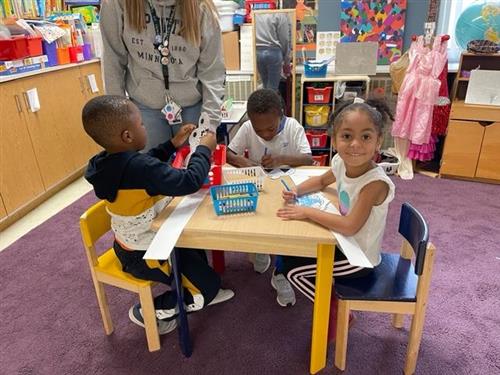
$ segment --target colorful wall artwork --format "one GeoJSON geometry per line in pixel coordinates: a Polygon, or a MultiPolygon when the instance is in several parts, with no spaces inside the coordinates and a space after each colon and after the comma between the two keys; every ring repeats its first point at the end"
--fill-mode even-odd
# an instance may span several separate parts
{"type": "Polygon", "coordinates": [[[382,65],[386,65],[398,59],[402,55],[403,41],[403,36],[407,4],[407,0],[341,0],[341,19],[340,24],[341,36],[341,42],[352,42],[375,41],[379,42],[378,57],[378,64],[382,65]]]}

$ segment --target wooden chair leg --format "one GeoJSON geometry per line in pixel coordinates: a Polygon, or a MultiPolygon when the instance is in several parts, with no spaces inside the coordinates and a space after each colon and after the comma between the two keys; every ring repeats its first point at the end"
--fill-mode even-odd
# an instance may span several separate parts
{"type": "Polygon", "coordinates": [[[150,352],[156,351],[160,350],[160,342],[158,328],[156,320],[156,316],[155,311],[153,300],[151,287],[143,287],[145,288],[140,288],[139,293],[143,319],[144,319],[145,330],[148,344],[148,348],[150,352]]]}
{"type": "Polygon", "coordinates": [[[393,314],[392,324],[394,327],[399,329],[403,328],[404,323],[404,319],[405,315],[403,314],[393,314]]]}
{"type": "Polygon", "coordinates": [[[335,349],[335,366],[340,370],[344,371],[346,367],[346,360],[347,344],[349,327],[349,317],[350,311],[349,302],[344,300],[338,299],[337,327],[335,349]]]}
{"type": "Polygon", "coordinates": [[[424,319],[425,315],[425,310],[418,311],[418,308],[412,320],[411,327],[409,335],[409,341],[408,345],[404,371],[404,375],[410,375],[415,373],[417,359],[423,330],[424,319]]]}
{"type": "Polygon", "coordinates": [[[94,285],[101,315],[103,323],[104,328],[106,335],[110,335],[114,330],[114,329],[110,313],[106,295],[104,289],[104,285],[95,279],[94,280],[94,285]]]}

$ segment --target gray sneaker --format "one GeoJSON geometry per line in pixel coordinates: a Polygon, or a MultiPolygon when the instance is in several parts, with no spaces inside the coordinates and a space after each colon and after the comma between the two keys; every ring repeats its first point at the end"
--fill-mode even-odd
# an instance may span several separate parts
{"type": "MultiPolygon", "coordinates": [[[[144,328],[144,320],[142,314],[142,310],[140,304],[136,304],[129,309],[129,317],[132,322],[144,328]]],[[[166,334],[174,330],[177,324],[175,318],[174,320],[166,321],[157,319],[158,330],[160,335],[166,334]]]]}
{"type": "Polygon", "coordinates": [[[273,273],[271,280],[271,284],[273,288],[277,291],[277,301],[280,306],[285,307],[289,305],[293,306],[296,302],[295,292],[294,292],[293,288],[290,283],[283,274],[277,274],[273,273]]]}
{"type": "Polygon", "coordinates": [[[254,270],[254,271],[262,274],[263,273],[267,271],[270,266],[271,262],[271,258],[269,254],[261,254],[257,253],[253,262],[254,270]]]}

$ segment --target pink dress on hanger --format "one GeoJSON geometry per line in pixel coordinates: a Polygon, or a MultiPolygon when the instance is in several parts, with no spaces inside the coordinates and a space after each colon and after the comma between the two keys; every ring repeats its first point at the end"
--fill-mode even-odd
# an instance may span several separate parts
{"type": "Polygon", "coordinates": [[[392,131],[393,136],[409,140],[411,143],[420,145],[429,143],[432,129],[432,120],[433,108],[437,101],[440,85],[440,81],[438,78],[447,60],[446,43],[442,43],[440,35],[435,38],[432,50],[425,46],[423,36],[419,36],[412,44],[410,48],[410,64],[398,96],[395,120],[393,124],[392,131]]]}

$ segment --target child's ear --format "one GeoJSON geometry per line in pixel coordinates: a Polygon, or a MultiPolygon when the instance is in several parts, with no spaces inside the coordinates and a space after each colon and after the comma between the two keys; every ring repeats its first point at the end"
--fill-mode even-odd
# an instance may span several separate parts
{"type": "Polygon", "coordinates": [[[132,143],[133,139],[133,137],[129,130],[123,130],[121,134],[121,140],[125,143],[129,144],[132,143]]]}

